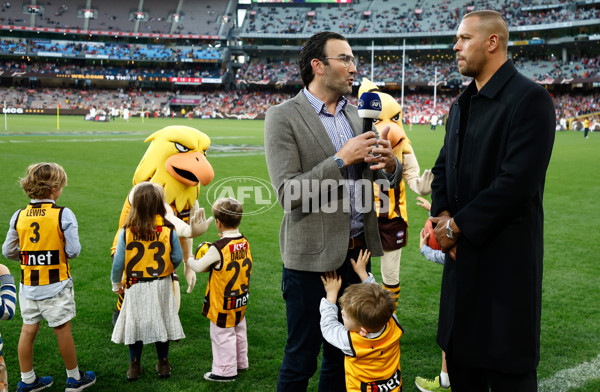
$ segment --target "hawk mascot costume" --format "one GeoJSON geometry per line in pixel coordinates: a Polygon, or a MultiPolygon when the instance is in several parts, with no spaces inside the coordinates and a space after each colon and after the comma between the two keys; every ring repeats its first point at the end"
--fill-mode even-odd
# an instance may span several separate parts
{"type": "MultiPolygon", "coordinates": [[[[182,246],[184,257],[184,273],[188,286],[187,292],[191,293],[196,282],[196,273],[187,267],[187,258],[192,255],[193,238],[205,233],[214,218],[206,219],[204,209],[200,208],[197,200],[199,195],[200,183],[204,186],[208,185],[214,177],[214,171],[207,159],[205,153],[210,145],[210,140],[207,135],[197,129],[185,126],[168,126],[150,135],[145,141],[151,143],[141,160],[134,174],[133,182],[134,186],[125,200],[119,221],[119,229],[123,227],[126,218],[130,210],[133,197],[137,185],[143,182],[149,182],[157,184],[164,188],[166,198],[165,203],[167,214],[165,218],[174,225],[182,246]]],[[[173,278],[176,303],[178,309],[180,304],[179,282],[175,272],[173,278]]],[[[114,323],[118,316],[123,298],[121,294],[113,318],[114,323]]],[[[118,235],[118,231],[112,246],[111,255],[115,252],[118,235]]]]}

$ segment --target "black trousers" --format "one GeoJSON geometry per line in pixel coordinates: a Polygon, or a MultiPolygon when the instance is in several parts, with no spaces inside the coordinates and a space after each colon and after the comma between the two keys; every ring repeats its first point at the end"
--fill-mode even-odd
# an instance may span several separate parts
{"type": "MultiPolygon", "coordinates": [[[[317,360],[322,346],[323,350],[319,380],[319,392],[345,392],[344,354],[340,350],[323,340],[320,325],[320,315],[319,306],[321,299],[326,295],[321,277],[322,273],[292,270],[283,267],[282,280],[282,290],[286,305],[288,336],[283,358],[278,377],[277,392],[306,392],[309,380],[317,370],[317,360]]],[[[350,258],[357,260],[360,248],[348,250],[344,263],[337,271],[338,276],[342,276],[342,288],[339,295],[343,294],[343,289],[353,283],[361,283],[351,265],[350,258]]],[[[366,268],[370,272],[370,263],[366,268]]]]}
{"type": "Polygon", "coordinates": [[[447,358],[447,364],[450,381],[453,392],[491,392],[537,392],[537,370],[533,370],[528,373],[504,373],[489,369],[463,366],[454,364],[448,355],[447,358]]]}

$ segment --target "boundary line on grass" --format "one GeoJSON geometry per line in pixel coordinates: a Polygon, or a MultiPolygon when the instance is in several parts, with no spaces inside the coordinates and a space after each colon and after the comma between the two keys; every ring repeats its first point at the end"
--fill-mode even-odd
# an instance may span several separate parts
{"type": "Polygon", "coordinates": [[[572,388],[577,388],[582,386],[591,379],[600,378],[600,353],[596,358],[582,363],[569,369],[564,369],[559,371],[549,378],[541,380],[538,384],[538,392],[566,392],[572,388]]]}
{"type": "Polygon", "coordinates": [[[15,143],[13,144],[22,143],[35,143],[58,142],[92,142],[115,141],[142,141],[146,139],[143,137],[139,137],[135,138],[115,138],[81,139],[57,139],[35,140],[0,140],[0,144],[4,144],[15,143]]]}
{"type": "MultiPolygon", "coordinates": [[[[218,158],[225,157],[247,156],[264,155],[264,146],[254,146],[242,145],[238,146],[232,145],[226,145],[213,144],[210,149],[210,157],[218,158]]],[[[35,140],[14,140],[4,141],[0,139],[0,144],[7,144],[12,143],[16,144],[25,143],[55,143],[70,142],[74,143],[79,142],[99,142],[114,141],[118,142],[123,141],[144,141],[146,138],[103,138],[99,139],[49,139],[41,141],[41,140],[33,141],[35,140]]]]}

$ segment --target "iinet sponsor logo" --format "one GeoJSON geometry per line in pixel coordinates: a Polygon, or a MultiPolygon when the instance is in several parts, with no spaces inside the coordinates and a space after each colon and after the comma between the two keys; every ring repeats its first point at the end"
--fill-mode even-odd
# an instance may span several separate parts
{"type": "Polygon", "coordinates": [[[400,370],[397,370],[391,378],[387,380],[381,380],[365,383],[361,381],[361,392],[387,392],[394,391],[402,385],[402,379],[400,370]]]}
{"type": "MultiPolygon", "coordinates": [[[[349,213],[352,205],[358,213],[367,213],[373,211],[376,207],[381,211],[388,211],[390,204],[389,198],[381,191],[376,204],[372,182],[366,179],[356,180],[311,180],[305,179],[303,180],[290,180],[284,185],[282,201],[283,207],[287,213],[300,208],[303,213],[336,213],[341,209],[344,213],[349,213]]],[[[374,183],[379,186],[381,190],[385,191],[389,190],[389,181],[378,178],[374,183]]]]}

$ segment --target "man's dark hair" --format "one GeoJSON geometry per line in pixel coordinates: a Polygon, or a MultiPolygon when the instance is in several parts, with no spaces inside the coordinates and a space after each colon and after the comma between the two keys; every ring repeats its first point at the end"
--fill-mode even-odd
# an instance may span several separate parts
{"type": "MultiPolygon", "coordinates": [[[[331,39],[335,39],[348,42],[346,38],[340,34],[327,31],[329,32],[324,32],[316,33],[306,41],[299,54],[298,61],[301,77],[305,86],[308,86],[313,79],[314,76],[311,64],[312,59],[323,59],[326,55],[324,49],[327,41],[331,39]]],[[[328,60],[323,60],[326,65],[328,60]]]]}

